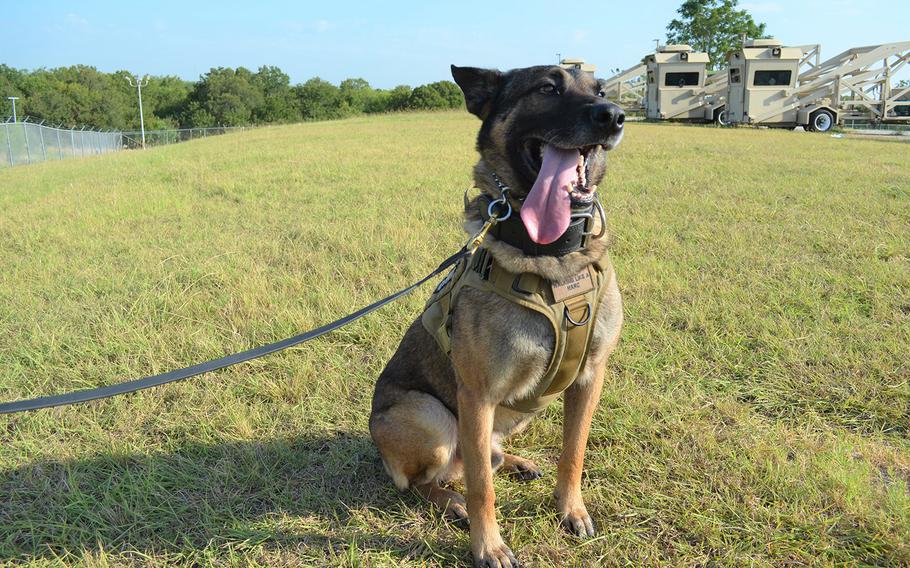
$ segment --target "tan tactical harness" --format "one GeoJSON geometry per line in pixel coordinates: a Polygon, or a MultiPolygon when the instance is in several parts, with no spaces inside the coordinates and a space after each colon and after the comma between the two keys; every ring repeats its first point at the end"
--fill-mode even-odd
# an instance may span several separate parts
{"type": "Polygon", "coordinates": [[[541,314],[550,321],[556,339],[550,362],[544,376],[532,393],[520,400],[502,406],[521,412],[535,412],[543,409],[574,382],[584,367],[592,337],[603,286],[609,276],[601,265],[594,263],[567,282],[554,284],[538,275],[529,273],[515,275],[505,270],[486,249],[480,248],[474,255],[463,260],[442,280],[427,303],[421,322],[447,355],[451,352],[450,336],[451,316],[455,298],[465,286],[492,293],[541,314]]]}

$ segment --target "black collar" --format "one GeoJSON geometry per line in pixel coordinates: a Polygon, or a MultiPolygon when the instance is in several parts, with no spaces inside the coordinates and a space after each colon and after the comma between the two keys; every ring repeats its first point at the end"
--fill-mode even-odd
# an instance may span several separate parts
{"type": "MultiPolygon", "coordinates": [[[[498,240],[522,250],[528,256],[561,256],[584,249],[592,233],[594,214],[593,202],[587,209],[579,211],[573,211],[573,217],[567,230],[554,242],[544,245],[536,243],[530,238],[516,207],[508,218],[495,224],[490,230],[490,234],[498,240]]],[[[478,201],[481,217],[485,222],[489,217],[488,210],[490,202],[494,200],[486,194],[482,194],[478,201]]]]}

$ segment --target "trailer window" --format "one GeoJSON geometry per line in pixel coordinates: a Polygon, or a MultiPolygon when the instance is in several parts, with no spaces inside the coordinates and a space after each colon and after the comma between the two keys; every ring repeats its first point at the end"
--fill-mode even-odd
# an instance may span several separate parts
{"type": "Polygon", "coordinates": [[[753,86],[786,86],[790,84],[791,74],[791,70],[759,70],[755,72],[753,86]]]}
{"type": "Polygon", "coordinates": [[[741,83],[741,73],[739,68],[731,68],[729,72],[729,79],[730,83],[741,83]]]}
{"type": "Polygon", "coordinates": [[[668,72],[665,76],[665,86],[670,87],[679,87],[694,86],[698,85],[699,76],[699,72],[668,72]]]}

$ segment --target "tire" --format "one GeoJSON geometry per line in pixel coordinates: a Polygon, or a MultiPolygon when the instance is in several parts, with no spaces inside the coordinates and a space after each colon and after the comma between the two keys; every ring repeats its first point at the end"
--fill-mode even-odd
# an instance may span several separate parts
{"type": "Polygon", "coordinates": [[[720,108],[714,115],[714,123],[718,126],[724,127],[729,125],[727,118],[727,112],[725,108],[720,108]]]}
{"type": "Polygon", "coordinates": [[[809,118],[809,122],[806,127],[809,130],[815,132],[828,132],[834,127],[835,123],[834,116],[830,111],[822,109],[811,114],[809,118]]]}

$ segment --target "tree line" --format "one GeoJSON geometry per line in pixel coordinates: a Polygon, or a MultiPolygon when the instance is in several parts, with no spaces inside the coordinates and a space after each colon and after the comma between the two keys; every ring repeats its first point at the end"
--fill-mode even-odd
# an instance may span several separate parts
{"type": "MultiPolygon", "coordinates": [[[[358,114],[418,110],[459,108],[464,105],[460,89],[452,81],[440,81],[412,88],[404,84],[391,89],[376,89],[362,78],[349,78],[336,85],[316,76],[301,84],[292,85],[288,75],[276,66],[263,66],[254,72],[245,68],[213,68],[194,82],[171,76],[151,76],[141,90],[146,130],[220,126],[244,126],[342,118],[358,114]]],[[[21,118],[27,115],[48,123],[126,131],[140,129],[136,89],[127,80],[131,75],[124,70],[106,74],[91,66],[79,65],[51,69],[19,70],[0,63],[0,100],[4,104],[0,116],[11,115],[11,109],[6,97],[17,96],[17,114],[21,118]]]]}

